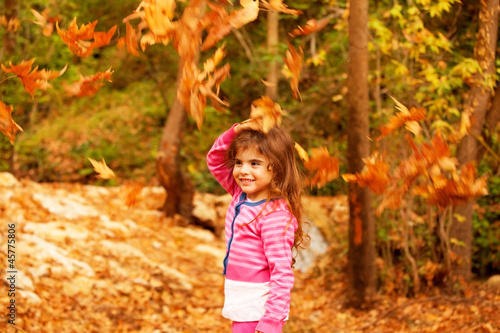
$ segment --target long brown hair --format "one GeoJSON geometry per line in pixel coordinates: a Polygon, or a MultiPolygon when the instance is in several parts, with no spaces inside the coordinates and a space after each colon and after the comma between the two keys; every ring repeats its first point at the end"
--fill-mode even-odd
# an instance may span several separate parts
{"type": "Polygon", "coordinates": [[[278,198],[284,199],[287,204],[290,211],[295,217],[299,226],[295,232],[293,248],[297,250],[305,248],[309,241],[309,236],[303,231],[302,209],[303,211],[301,199],[303,192],[303,184],[302,175],[298,167],[295,154],[295,143],[290,134],[283,127],[274,127],[267,133],[251,130],[243,130],[233,139],[225,155],[226,164],[230,168],[234,168],[234,162],[237,152],[252,147],[256,147],[260,153],[266,157],[270,163],[268,167],[273,173],[272,179],[268,194],[267,204],[271,199],[278,198]]]}

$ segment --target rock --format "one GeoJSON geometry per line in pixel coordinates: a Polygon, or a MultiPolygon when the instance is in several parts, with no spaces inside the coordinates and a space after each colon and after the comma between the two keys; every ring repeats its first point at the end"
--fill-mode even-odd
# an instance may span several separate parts
{"type": "Polygon", "coordinates": [[[295,268],[303,272],[307,271],[307,269],[311,267],[315,264],[317,257],[325,253],[328,248],[328,244],[325,238],[320,231],[313,222],[308,221],[309,227],[305,224],[304,229],[308,228],[308,230],[304,230],[310,235],[310,242],[309,246],[305,249],[298,252],[296,259],[295,268]]]}
{"type": "Polygon", "coordinates": [[[226,196],[222,199],[212,194],[206,193],[195,193],[193,200],[194,208],[192,214],[195,220],[195,224],[212,231],[218,236],[222,235],[224,227],[225,214],[230,201],[226,203],[226,196]],[[220,210],[222,206],[223,211],[220,210]]]}
{"type": "Polygon", "coordinates": [[[19,181],[10,173],[6,172],[0,172],[0,186],[8,187],[12,187],[19,186],[21,185],[19,181]]]}
{"type": "Polygon", "coordinates": [[[486,285],[488,288],[489,289],[495,291],[500,292],[500,275],[493,275],[486,281],[486,285]]]}
{"type": "Polygon", "coordinates": [[[85,204],[85,200],[81,197],[67,192],[64,196],[55,194],[54,195],[50,195],[39,193],[33,193],[33,199],[35,200],[48,211],[53,214],[58,215],[71,220],[86,216],[97,216],[100,214],[93,207],[85,204]]]}

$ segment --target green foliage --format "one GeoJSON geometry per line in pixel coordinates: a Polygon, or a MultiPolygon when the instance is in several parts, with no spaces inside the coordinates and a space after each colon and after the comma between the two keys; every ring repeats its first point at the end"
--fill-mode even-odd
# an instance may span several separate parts
{"type": "Polygon", "coordinates": [[[474,234],[472,246],[472,266],[474,272],[481,276],[487,276],[500,273],[500,176],[493,176],[489,178],[489,195],[477,201],[479,208],[475,210],[473,221],[473,226],[474,234]]]}

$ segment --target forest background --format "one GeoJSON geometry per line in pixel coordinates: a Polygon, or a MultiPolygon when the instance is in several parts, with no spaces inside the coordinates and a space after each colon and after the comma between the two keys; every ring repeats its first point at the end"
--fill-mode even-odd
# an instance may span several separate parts
{"type": "MultiPolygon", "coordinates": [[[[158,185],[156,161],[164,128],[176,94],[179,56],[173,45],[151,45],[137,55],[130,54],[126,48],[117,48],[118,38],[126,36],[126,27],[122,21],[138,7],[138,1],[22,1],[4,0],[4,12],[15,7],[17,20],[9,21],[7,12],[0,28],[2,43],[0,62],[5,66],[34,58],[39,67],[58,72],[68,64],[65,74],[51,81],[54,87],[30,96],[19,82],[11,79],[4,72],[0,83],[1,101],[14,107],[12,117],[25,131],[17,134],[13,146],[7,137],[1,136],[2,156],[0,170],[12,172],[17,178],[28,178],[38,182],[67,182],[112,186],[124,182],[158,185]],[[90,56],[80,57],[72,53],[57,33],[44,35],[31,8],[41,13],[48,8],[47,18],[57,17],[61,28],[67,28],[75,16],[80,25],[98,20],[96,31],[108,31],[117,24],[112,43],[94,50],[90,56]],[[78,98],[70,95],[64,87],[84,76],[111,69],[113,73],[95,95],[78,98]],[[87,158],[104,159],[121,180],[96,178],[94,169],[87,158]]],[[[348,1],[287,1],[289,7],[303,12],[299,15],[280,13],[277,50],[273,51],[268,46],[268,23],[265,14],[225,36],[225,62],[231,65],[230,77],[221,84],[219,95],[231,105],[222,113],[209,104],[205,110],[201,131],[192,117],[188,117],[180,149],[181,163],[196,191],[222,194],[222,190],[207,170],[204,157],[217,135],[232,125],[249,117],[252,103],[266,93],[271,62],[278,64],[279,76],[276,100],[287,113],[282,122],[299,144],[310,152],[316,147],[327,147],[330,154],[338,158],[341,174],[347,173],[348,65],[348,1]],[[304,60],[299,83],[301,98],[295,98],[288,80],[293,77],[283,58],[288,48],[287,41],[304,50],[304,60]],[[294,39],[288,34],[299,27],[307,27],[311,18],[326,24],[322,28],[294,39]]],[[[369,66],[370,138],[380,136],[380,129],[396,112],[394,97],[405,106],[426,109],[426,118],[421,122],[430,139],[439,131],[450,143],[451,156],[456,153],[457,142],[451,139],[463,123],[463,116],[472,86],[479,84],[495,91],[500,62],[496,48],[493,73],[485,73],[475,53],[475,44],[480,26],[480,5],[477,1],[455,0],[417,0],[413,1],[369,1],[369,66]]],[[[382,290],[406,295],[414,293],[416,281],[421,279],[429,285],[447,286],[447,274],[445,237],[439,236],[439,221],[440,210],[430,211],[426,201],[411,193],[414,208],[410,212],[392,211],[382,213],[376,220],[376,249],[382,290]],[[404,214],[411,214],[411,223],[401,223],[404,214]]],[[[479,279],[500,273],[500,171],[497,105],[491,101],[488,121],[482,130],[478,156],[475,166],[478,177],[487,176],[488,195],[480,197],[474,205],[471,270],[479,279]]],[[[393,168],[413,151],[402,130],[392,134],[390,139],[372,141],[372,150],[385,150],[385,159],[393,168]]],[[[309,195],[334,196],[348,193],[347,184],[340,178],[319,187],[309,187],[309,195]]],[[[213,51],[200,54],[200,63],[212,56],[213,51]]],[[[188,2],[179,2],[177,10],[180,14],[188,2]]],[[[375,199],[374,206],[384,200],[382,195],[375,199]]],[[[427,138],[419,138],[416,143],[424,143],[427,138]]]]}

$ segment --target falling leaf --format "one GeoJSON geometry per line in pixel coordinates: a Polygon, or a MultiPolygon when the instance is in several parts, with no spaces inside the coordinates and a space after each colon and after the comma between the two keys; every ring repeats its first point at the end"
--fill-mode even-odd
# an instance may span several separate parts
{"type": "Polygon", "coordinates": [[[306,162],[305,163],[309,162],[309,157],[307,152],[296,142],[295,143],[295,149],[297,152],[302,161],[306,162]]]}
{"type": "Polygon", "coordinates": [[[396,107],[400,112],[395,116],[389,117],[389,122],[380,128],[381,134],[376,140],[380,140],[393,132],[404,124],[405,124],[407,129],[416,135],[420,134],[421,126],[416,122],[426,119],[425,114],[425,110],[422,108],[413,108],[409,111],[405,106],[395,99],[391,97],[396,103],[396,107]]]}
{"type": "Polygon", "coordinates": [[[96,26],[98,21],[96,20],[93,22],[86,24],[82,24],[80,28],[79,28],[75,17],[66,31],[59,28],[58,22],[56,22],[56,28],[59,35],[63,41],[75,55],[82,57],[86,57],[91,55],[94,49],[104,46],[109,44],[113,36],[116,29],[116,25],[114,26],[106,32],[93,32],[96,26]],[[93,39],[93,41],[89,40],[93,39]]]}
{"type": "Polygon", "coordinates": [[[44,91],[52,86],[48,81],[60,76],[67,70],[67,64],[63,69],[59,71],[48,71],[44,69],[38,70],[38,66],[32,70],[31,67],[36,59],[34,58],[26,62],[24,60],[18,65],[12,65],[12,63],[9,63],[9,68],[5,67],[2,63],[1,67],[4,72],[16,74],[21,81],[26,91],[33,97],[36,89],[42,90],[44,91]]]}
{"type": "Polygon", "coordinates": [[[328,25],[328,24],[331,18],[327,17],[317,21],[314,19],[307,21],[306,26],[303,28],[299,26],[291,32],[289,34],[292,38],[301,35],[308,35],[312,33],[317,32],[321,30],[328,25]]]}
{"type": "Polygon", "coordinates": [[[292,75],[290,80],[290,84],[294,98],[302,100],[299,90],[298,86],[301,73],[303,65],[303,58],[304,54],[302,49],[299,45],[299,52],[289,43],[287,43],[289,48],[286,53],[286,55],[283,59],[287,68],[289,69],[292,75]]]}
{"type": "Polygon", "coordinates": [[[384,160],[378,153],[379,152],[375,152],[368,158],[363,159],[365,165],[360,173],[352,174],[346,174],[342,175],[343,179],[347,182],[354,182],[363,187],[367,186],[375,193],[379,194],[384,192],[390,184],[389,170],[389,166],[384,160]]]}
{"type": "Polygon", "coordinates": [[[13,106],[7,105],[2,101],[0,101],[0,131],[8,137],[11,144],[14,144],[15,136],[16,132],[23,131],[21,127],[12,119],[13,106]]]}
{"type": "Polygon", "coordinates": [[[124,195],[125,193],[125,202],[128,208],[130,208],[134,206],[141,198],[141,194],[142,190],[144,187],[143,185],[139,183],[134,182],[132,183],[127,183],[125,186],[124,195]]]}
{"type": "Polygon", "coordinates": [[[116,178],[116,176],[112,170],[107,166],[105,161],[103,157],[101,162],[99,162],[90,158],[87,159],[90,161],[93,166],[96,173],[98,173],[98,177],[102,179],[107,179],[116,178]]]}
{"type": "Polygon", "coordinates": [[[224,7],[213,3],[207,3],[211,10],[211,12],[206,15],[202,21],[202,25],[208,27],[207,31],[208,33],[201,47],[202,52],[212,47],[225,36],[230,33],[233,28],[238,29],[247,24],[257,19],[259,11],[258,1],[254,0],[243,0],[239,2],[243,8],[234,10],[228,14],[224,7]]]}
{"type": "Polygon", "coordinates": [[[271,129],[276,126],[280,126],[282,119],[283,112],[279,104],[274,102],[270,97],[266,96],[262,96],[261,98],[253,101],[251,107],[250,118],[245,122],[252,122],[256,124],[260,131],[267,133],[271,129]]]}
{"type": "Polygon", "coordinates": [[[302,11],[298,10],[291,9],[285,4],[283,4],[282,0],[271,0],[268,2],[264,0],[261,0],[262,4],[263,7],[271,11],[276,11],[281,13],[294,15],[296,16],[302,14],[302,11]]]}
{"type": "Polygon", "coordinates": [[[80,76],[79,80],[74,82],[70,85],[63,83],[63,87],[70,96],[84,97],[85,96],[91,96],[95,95],[98,90],[104,85],[103,80],[111,81],[110,77],[113,72],[109,69],[103,73],[99,72],[93,75],[89,76],[80,76]]]}
{"type": "Polygon", "coordinates": [[[309,180],[309,185],[312,186],[322,187],[332,180],[337,178],[339,174],[339,164],[337,159],[329,154],[327,147],[320,147],[311,149],[311,155],[308,161],[304,163],[305,168],[311,172],[312,176],[309,180]]]}
{"type": "Polygon", "coordinates": [[[229,74],[230,69],[230,65],[226,63],[223,67],[216,68],[226,53],[220,48],[215,53],[212,58],[206,61],[204,66],[204,70],[202,73],[193,62],[184,64],[183,71],[178,91],[177,92],[177,97],[181,102],[186,110],[195,120],[200,130],[203,123],[204,111],[206,106],[207,98],[211,101],[213,107],[218,110],[222,110],[229,105],[227,101],[221,100],[218,95],[221,83],[226,79],[229,74]]]}
{"type": "Polygon", "coordinates": [[[42,27],[43,28],[42,33],[44,35],[48,37],[52,35],[54,30],[55,24],[61,19],[58,17],[49,17],[50,11],[50,9],[46,8],[40,13],[33,9],[30,9],[33,15],[35,16],[36,20],[29,20],[36,24],[42,27]]]}

